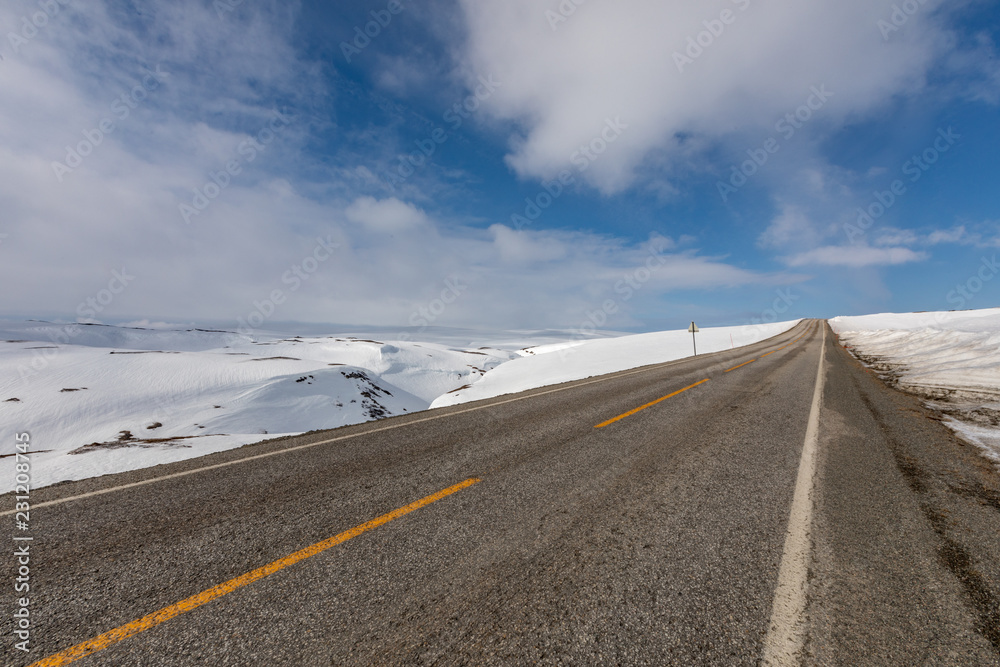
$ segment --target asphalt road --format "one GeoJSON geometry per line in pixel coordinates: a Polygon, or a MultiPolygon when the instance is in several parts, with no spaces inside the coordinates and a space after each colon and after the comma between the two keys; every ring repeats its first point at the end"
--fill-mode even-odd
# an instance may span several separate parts
{"type": "MultiPolygon", "coordinates": [[[[73,665],[581,664],[758,665],[773,634],[772,611],[786,545],[823,342],[825,362],[806,525],[807,573],[794,664],[1000,665],[1000,478],[981,456],[958,440],[915,399],[886,388],[840,347],[823,322],[811,321],[755,346],[500,398],[248,447],[186,462],[33,491],[31,566],[31,653],[15,651],[10,614],[4,617],[5,664],[70,664],[65,650],[98,638],[73,665]],[[600,424],[685,388],[682,392],[598,429],[600,424]]],[[[7,582],[17,577],[14,558],[2,561],[7,582]]],[[[10,494],[0,509],[14,509],[10,494]]]]}

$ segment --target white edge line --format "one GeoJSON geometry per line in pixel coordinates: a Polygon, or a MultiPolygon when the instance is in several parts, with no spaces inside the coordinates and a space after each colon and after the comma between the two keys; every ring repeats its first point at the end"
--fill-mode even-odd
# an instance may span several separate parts
{"type": "Polygon", "coordinates": [[[811,551],[820,410],[825,376],[825,337],[826,328],[824,324],[817,376],[797,478],[768,631],[764,644],[762,665],[790,666],[799,664],[799,654],[805,643],[806,635],[806,609],[811,551]]]}
{"type": "MultiPolygon", "coordinates": [[[[218,469],[282,454],[290,453],[332,443],[405,427],[489,408],[588,385],[611,380],[630,375],[655,370],[655,368],[640,368],[611,374],[615,377],[602,376],[598,378],[582,382],[574,380],[572,385],[556,388],[442,414],[434,415],[397,424],[370,429],[361,432],[278,450],[166,475],[59,499],[32,504],[32,510],[84,499],[109,493],[191,475],[196,473],[218,469]]],[[[0,511],[0,516],[8,516],[16,513],[16,510],[0,511]]],[[[657,364],[656,367],[693,358],[679,359],[657,364]]]]}
{"type": "MultiPolygon", "coordinates": [[[[32,510],[88,498],[113,492],[182,477],[196,473],[218,469],[282,454],[290,453],[336,442],[396,429],[412,425],[445,418],[543,395],[558,392],[615,378],[601,378],[584,382],[577,382],[571,386],[558,388],[487,404],[408,421],[402,423],[365,430],[361,432],[291,447],[211,465],[201,467],[81,494],[39,503],[32,505],[32,510]]],[[[621,377],[653,369],[642,369],[624,372],[615,376],[621,377]]],[[[17,510],[1,511],[0,516],[13,515],[17,510]]]]}

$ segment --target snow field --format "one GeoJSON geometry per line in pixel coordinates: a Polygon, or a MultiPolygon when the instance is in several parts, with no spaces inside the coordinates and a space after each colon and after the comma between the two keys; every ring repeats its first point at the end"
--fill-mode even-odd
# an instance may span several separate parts
{"type": "MultiPolygon", "coordinates": [[[[437,331],[427,332],[440,343],[393,339],[393,334],[293,337],[262,333],[252,336],[223,331],[133,328],[98,325],[65,325],[36,322],[0,322],[0,421],[7,436],[0,444],[0,493],[14,488],[14,433],[30,432],[32,485],[36,487],[187,459],[278,436],[331,428],[554,384],[676,359],[692,355],[691,333],[680,331],[584,338],[565,332],[504,332],[495,334],[437,331]]],[[[697,334],[698,352],[705,353],[753,343],[793,327],[796,321],[762,325],[705,329],[697,334]]]]}

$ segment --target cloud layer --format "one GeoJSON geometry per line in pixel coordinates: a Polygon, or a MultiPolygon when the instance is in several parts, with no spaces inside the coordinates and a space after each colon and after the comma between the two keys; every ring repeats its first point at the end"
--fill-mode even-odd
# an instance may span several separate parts
{"type": "MultiPolygon", "coordinates": [[[[291,48],[293,12],[281,3],[240,6],[240,11],[216,12],[211,2],[147,2],[140,14],[119,11],[115,3],[72,4],[0,64],[0,85],[6,93],[0,112],[0,197],[5,203],[0,279],[19,289],[5,291],[2,308],[6,314],[63,315],[107,321],[128,316],[239,322],[291,320],[408,325],[451,284],[460,294],[444,312],[434,313],[434,324],[494,327],[575,326],[596,303],[615,298],[622,308],[613,325],[637,325],[629,311],[651,305],[663,294],[682,289],[771,283],[774,277],[736,267],[660,238],[657,248],[585,231],[514,230],[499,224],[484,228],[445,218],[394,197],[375,197],[335,184],[326,189],[297,175],[312,158],[305,149],[320,122],[310,112],[321,97],[335,95],[315,66],[291,48]],[[626,277],[636,283],[626,300],[616,285],[626,277]],[[655,272],[645,268],[651,252],[656,256],[655,272]]],[[[24,1],[0,9],[3,25],[14,25],[37,7],[24,1]]]]}
{"type": "MultiPolygon", "coordinates": [[[[714,0],[710,2],[527,0],[461,0],[433,3],[435,12],[459,8],[458,28],[422,37],[442,40],[451,60],[428,67],[404,54],[364,52],[374,71],[350,78],[302,45],[301,5],[274,0],[228,5],[203,0],[150,0],[137,9],[123,0],[68,4],[28,36],[6,42],[0,67],[0,279],[18,288],[4,291],[0,314],[245,322],[249,320],[413,324],[450,289],[447,308],[433,314],[433,324],[492,327],[577,327],[605,309],[609,328],[642,327],[644,313],[663,311],[663,302],[689,291],[783,286],[805,279],[795,271],[826,267],[892,266],[923,260],[930,246],[971,242],[964,228],[916,233],[883,225],[863,248],[834,246],[843,221],[816,212],[847,189],[853,175],[828,164],[817,147],[829,130],[884,109],[890,101],[925,90],[927,73],[951,44],[938,19],[942,0],[927,0],[900,30],[884,35],[878,24],[892,13],[892,2],[854,0],[802,3],[787,0],[714,0]],[[624,237],[584,228],[554,212],[525,229],[513,229],[510,220],[455,214],[442,199],[453,183],[481,178],[479,195],[499,180],[544,180],[567,168],[607,200],[648,187],[669,200],[692,173],[715,179],[721,155],[744,154],[748,138],[775,132],[774,121],[813,103],[821,105],[802,142],[782,146],[787,166],[757,178],[771,185],[775,215],[753,221],[763,260],[734,259],[722,241],[708,249],[674,231],[667,215],[658,234],[624,237]],[[409,98],[436,93],[460,103],[485,80],[498,83],[473,117],[451,132],[427,166],[388,195],[378,182],[415,143],[399,129],[407,123],[449,125],[440,111],[423,116],[406,105],[409,98]],[[507,159],[469,177],[468,162],[500,161],[492,143],[500,135],[507,159]],[[352,104],[378,110],[345,121],[336,114],[352,104]],[[464,141],[478,144],[453,165],[444,156],[464,141]]],[[[39,12],[37,2],[15,0],[0,7],[0,25],[10,28],[39,12]]]]}
{"type": "Polygon", "coordinates": [[[785,0],[715,0],[711,2],[632,0],[581,3],[568,0],[461,0],[469,31],[464,50],[469,81],[482,73],[497,76],[505,85],[488,103],[488,110],[498,118],[515,121],[520,129],[512,138],[508,164],[524,177],[547,178],[570,164],[572,155],[598,137],[605,119],[620,117],[629,128],[586,173],[591,183],[605,192],[620,191],[642,178],[640,166],[651,153],[682,154],[678,144],[688,135],[719,138],[736,131],[766,126],[805,103],[814,87],[825,85],[834,94],[823,111],[830,123],[869,111],[920,86],[929,63],[946,45],[931,19],[939,0],[927,0],[902,28],[885,39],[877,23],[890,17],[893,3],[859,0],[802,3],[785,0]]]}

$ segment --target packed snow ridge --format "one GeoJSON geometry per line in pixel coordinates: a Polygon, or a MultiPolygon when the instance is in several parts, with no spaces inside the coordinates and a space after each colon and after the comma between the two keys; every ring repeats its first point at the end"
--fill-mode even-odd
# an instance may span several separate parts
{"type": "Polygon", "coordinates": [[[930,407],[946,415],[945,423],[967,440],[979,446],[985,455],[1000,464],[1000,308],[977,310],[895,314],[890,313],[855,317],[837,317],[830,320],[831,326],[852,353],[879,373],[885,380],[903,390],[924,397],[930,407]]]}
{"type": "MultiPolygon", "coordinates": [[[[275,437],[353,424],[681,358],[691,354],[691,335],[684,330],[631,335],[601,333],[586,337],[563,331],[506,332],[490,334],[460,330],[430,330],[423,333],[424,342],[411,341],[404,332],[307,337],[256,332],[252,335],[195,329],[161,329],[35,322],[0,322],[0,427],[11,436],[0,445],[0,493],[13,489],[15,433],[30,432],[32,447],[32,482],[35,487],[187,459],[275,437]]],[[[699,352],[711,352],[757,342],[793,327],[796,321],[702,330],[698,335],[699,352]]]]}

